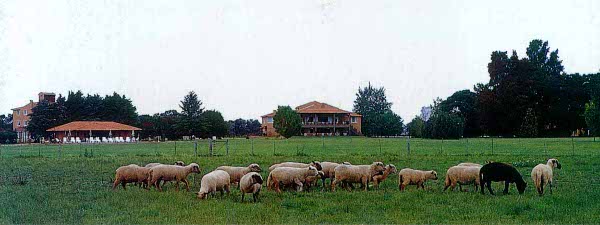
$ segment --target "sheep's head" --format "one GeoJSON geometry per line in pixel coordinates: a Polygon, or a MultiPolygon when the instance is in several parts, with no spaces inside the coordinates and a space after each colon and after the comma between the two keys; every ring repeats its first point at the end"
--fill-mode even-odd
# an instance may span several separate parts
{"type": "Polygon", "coordinates": [[[550,167],[555,168],[561,169],[562,166],[561,165],[558,161],[557,159],[551,158],[553,159],[549,159],[547,164],[551,164],[552,166],[550,167]]]}
{"type": "Polygon", "coordinates": [[[177,161],[173,164],[175,165],[180,166],[185,166],[185,163],[182,161],[177,161]]]}
{"type": "Polygon", "coordinates": [[[385,169],[385,165],[381,162],[373,162],[375,163],[371,164],[371,168],[372,172],[376,175],[382,175],[384,173],[385,169]]]}
{"type": "Polygon", "coordinates": [[[437,180],[438,179],[437,172],[432,170],[433,171],[428,171],[428,177],[433,180],[437,180]]]}
{"type": "Polygon", "coordinates": [[[311,176],[317,176],[319,171],[318,171],[316,167],[312,166],[309,166],[308,169],[308,174],[306,175],[311,176]]]}
{"type": "Polygon", "coordinates": [[[318,161],[313,161],[312,163],[311,161],[311,166],[313,166],[319,171],[323,170],[322,169],[321,163],[318,161]]]}
{"type": "Polygon", "coordinates": [[[318,171],[317,177],[320,178],[324,176],[324,172],[320,171],[318,171]]]}
{"type": "Polygon", "coordinates": [[[198,192],[197,194],[197,198],[200,199],[206,199],[207,195],[207,193],[202,192],[198,192]]]}
{"type": "Polygon", "coordinates": [[[251,164],[247,167],[249,168],[251,172],[261,172],[261,169],[259,165],[257,164],[251,164]]]}
{"type": "Polygon", "coordinates": [[[394,166],[396,165],[390,164],[386,166],[386,169],[389,174],[393,174],[397,173],[397,168],[394,166]]]}
{"type": "Polygon", "coordinates": [[[201,171],[201,170],[198,164],[194,163],[192,163],[187,166],[191,167],[191,172],[194,173],[198,173],[198,175],[201,171]]]}
{"type": "Polygon", "coordinates": [[[254,174],[252,175],[253,183],[255,183],[262,184],[263,182],[263,181],[262,177],[258,174],[254,174]]]}

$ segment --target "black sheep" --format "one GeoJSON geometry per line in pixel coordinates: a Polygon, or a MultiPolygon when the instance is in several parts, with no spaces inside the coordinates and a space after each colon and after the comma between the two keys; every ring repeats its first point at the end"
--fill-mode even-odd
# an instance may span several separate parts
{"type": "Polygon", "coordinates": [[[480,178],[481,193],[485,194],[484,188],[486,183],[490,194],[494,195],[491,186],[491,181],[498,182],[505,181],[505,187],[503,193],[508,195],[509,183],[516,183],[519,194],[523,194],[525,190],[527,184],[523,179],[521,175],[513,166],[503,163],[496,162],[492,162],[483,166],[480,170],[479,174],[480,178]]]}

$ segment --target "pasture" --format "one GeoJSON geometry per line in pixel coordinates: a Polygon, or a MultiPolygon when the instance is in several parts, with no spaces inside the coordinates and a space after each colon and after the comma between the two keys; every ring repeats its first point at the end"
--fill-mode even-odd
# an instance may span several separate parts
{"type": "Polygon", "coordinates": [[[500,139],[423,140],[400,138],[327,137],[323,138],[306,138],[299,137],[286,140],[262,138],[254,139],[232,139],[219,141],[210,156],[207,141],[120,144],[28,145],[0,146],[0,224],[25,223],[210,223],[280,224],[285,223],[449,223],[455,224],[474,223],[599,223],[600,217],[600,142],[589,138],[523,139],[510,138],[500,139]],[[266,180],[269,164],[285,161],[307,162],[312,160],[337,162],[348,161],[354,164],[369,164],[374,161],[394,164],[400,169],[406,167],[437,171],[440,179],[426,183],[426,190],[417,190],[410,185],[405,192],[398,192],[398,175],[392,175],[377,189],[348,191],[340,189],[333,193],[328,190],[322,191],[320,187],[309,192],[286,192],[279,194],[263,189],[258,203],[240,202],[240,190],[233,190],[231,195],[203,200],[196,199],[200,178],[220,165],[246,166],[251,163],[259,163],[263,169],[262,175],[266,180]],[[470,192],[442,192],[446,170],[457,163],[466,161],[483,163],[487,160],[511,163],[520,171],[528,185],[524,195],[518,195],[513,183],[509,195],[501,195],[502,184],[494,183],[497,197],[470,192]],[[119,187],[116,192],[111,189],[115,168],[132,163],[143,165],[150,162],[171,163],[178,160],[199,163],[202,173],[190,175],[191,191],[174,192],[174,185],[167,185],[164,192],[140,189],[130,185],[126,191],[119,187]],[[547,157],[556,157],[563,166],[562,170],[555,170],[555,193],[539,197],[531,181],[530,174],[532,168],[539,163],[545,163],[547,157]]]}

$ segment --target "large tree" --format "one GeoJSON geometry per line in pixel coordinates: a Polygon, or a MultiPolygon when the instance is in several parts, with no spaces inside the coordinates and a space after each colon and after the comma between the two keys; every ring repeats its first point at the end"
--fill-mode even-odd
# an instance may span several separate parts
{"type": "Polygon", "coordinates": [[[413,137],[419,138],[423,138],[424,136],[425,122],[421,117],[417,116],[407,124],[408,134],[413,137]]]}
{"type": "Polygon", "coordinates": [[[104,99],[102,106],[104,112],[102,116],[103,120],[113,121],[126,124],[135,124],[137,121],[137,116],[136,108],[133,104],[131,100],[124,95],[120,95],[116,92],[111,95],[107,95],[104,99]]]}
{"type": "Polygon", "coordinates": [[[204,109],[202,106],[202,102],[194,91],[190,91],[184,98],[180,103],[179,107],[181,108],[180,116],[177,127],[182,133],[182,135],[186,135],[200,137],[207,136],[202,132],[206,130],[202,120],[202,116],[204,109]]]}
{"type": "Polygon", "coordinates": [[[464,136],[471,137],[480,136],[481,134],[479,115],[478,100],[477,94],[468,90],[462,90],[456,92],[449,97],[445,100],[440,103],[439,109],[447,113],[454,113],[459,116],[462,117],[465,122],[464,136]]]}
{"type": "Polygon", "coordinates": [[[464,119],[458,115],[458,111],[447,112],[440,109],[441,99],[437,98],[434,102],[432,106],[432,114],[429,120],[425,123],[424,136],[428,138],[445,139],[457,139],[462,137],[464,129],[464,119]]]}
{"type": "Polygon", "coordinates": [[[6,115],[0,115],[0,143],[5,144],[7,144],[16,143],[17,135],[12,129],[12,114],[8,114],[6,115]]]}
{"type": "Polygon", "coordinates": [[[225,121],[221,113],[215,110],[208,110],[203,113],[203,120],[205,124],[206,134],[209,137],[215,136],[218,137],[223,137],[227,135],[229,131],[229,127],[227,123],[225,121]]]}
{"type": "Polygon", "coordinates": [[[398,115],[392,111],[390,109],[383,114],[382,114],[380,119],[381,125],[379,133],[380,136],[397,136],[402,135],[404,127],[403,123],[403,119],[398,115]]]}
{"type": "Polygon", "coordinates": [[[302,120],[299,114],[289,106],[278,106],[278,107],[273,118],[274,123],[273,125],[277,133],[286,138],[289,138],[295,135],[299,135],[301,132],[301,126],[302,120]]]}
{"type": "Polygon", "coordinates": [[[382,125],[382,115],[387,112],[391,110],[392,103],[388,102],[385,93],[385,87],[375,88],[370,83],[366,87],[360,88],[356,94],[356,98],[354,102],[354,112],[358,113],[362,115],[362,133],[367,136],[375,136],[383,134],[380,129],[382,125]]]}
{"type": "Polygon", "coordinates": [[[56,103],[50,103],[44,100],[40,102],[32,109],[32,113],[30,115],[30,120],[28,124],[27,129],[34,138],[37,139],[41,137],[46,137],[46,130],[53,127],[64,124],[66,122],[67,114],[64,97],[59,95],[56,103]]]}

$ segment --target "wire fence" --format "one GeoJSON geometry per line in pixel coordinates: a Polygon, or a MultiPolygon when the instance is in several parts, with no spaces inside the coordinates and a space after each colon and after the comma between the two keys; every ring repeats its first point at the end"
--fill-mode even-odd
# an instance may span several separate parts
{"type": "Polygon", "coordinates": [[[103,156],[194,156],[199,157],[244,155],[263,156],[271,155],[276,156],[359,155],[398,155],[402,156],[419,155],[534,155],[551,156],[574,155],[600,155],[600,138],[597,142],[594,138],[540,138],[532,139],[510,138],[475,138],[455,140],[440,140],[405,138],[323,137],[321,138],[301,138],[281,139],[267,138],[203,140],[158,142],[114,143],[43,144],[0,145],[0,158],[23,157],[37,157],[58,158],[76,156],[90,157],[103,156]]]}

